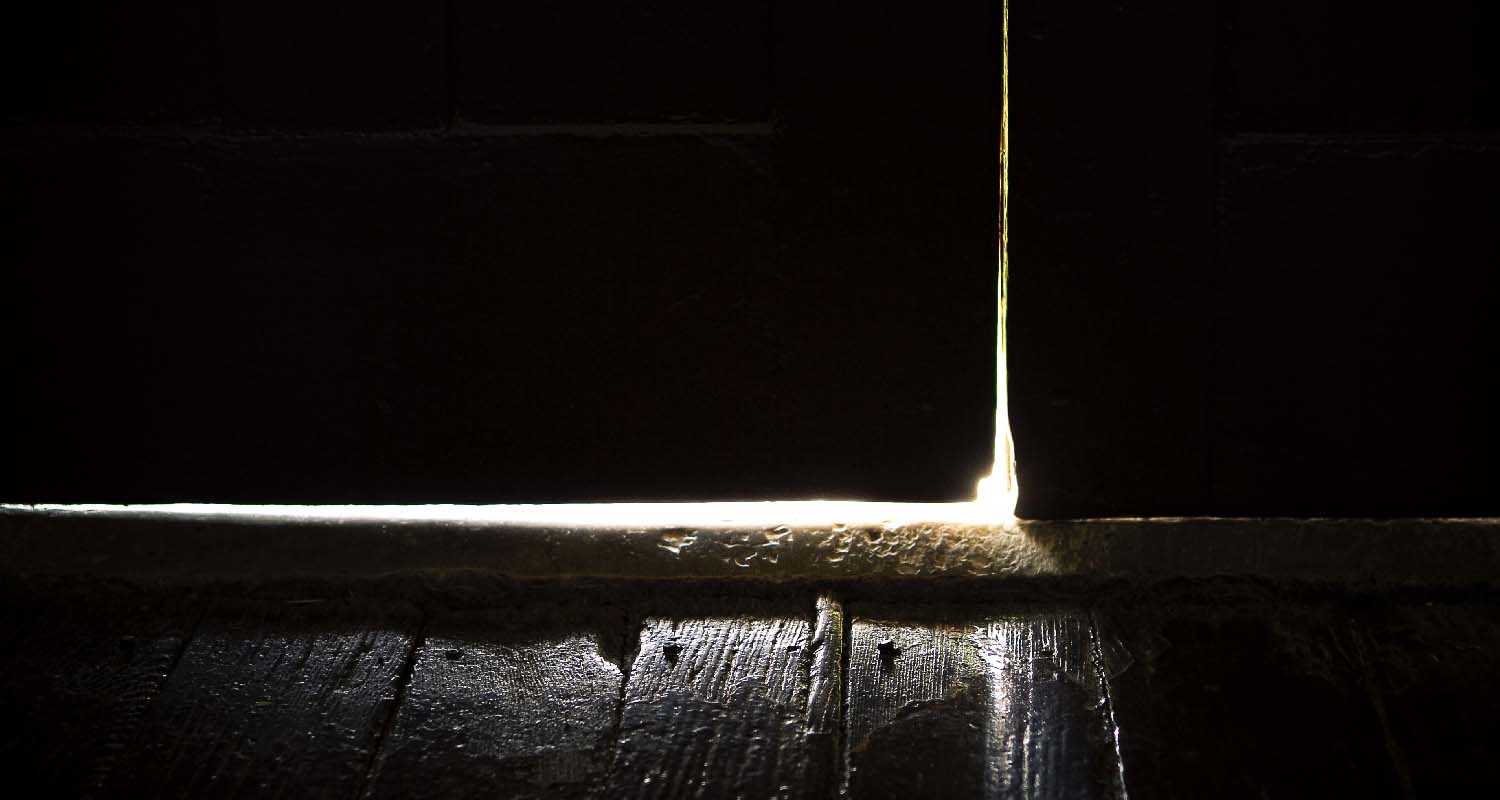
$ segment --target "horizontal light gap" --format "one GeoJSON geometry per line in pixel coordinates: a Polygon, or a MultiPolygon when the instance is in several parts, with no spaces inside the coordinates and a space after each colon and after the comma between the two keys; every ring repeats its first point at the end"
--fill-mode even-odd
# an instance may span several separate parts
{"type": "Polygon", "coordinates": [[[189,503],[127,505],[111,504],[0,504],[0,509],[37,511],[68,515],[239,518],[250,520],[385,522],[430,522],[537,525],[602,528],[655,527],[830,526],[913,525],[927,523],[1006,524],[1014,520],[1004,502],[986,500],[950,503],[911,503],[813,500],[752,502],[550,504],[460,505],[257,505],[189,503]]]}

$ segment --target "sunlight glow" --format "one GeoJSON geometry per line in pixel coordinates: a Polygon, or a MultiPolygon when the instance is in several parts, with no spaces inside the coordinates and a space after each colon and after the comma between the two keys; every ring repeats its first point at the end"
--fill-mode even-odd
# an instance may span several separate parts
{"type": "Polygon", "coordinates": [[[1007,524],[1014,520],[1019,491],[1016,473],[1015,456],[1008,415],[1008,382],[1006,358],[1006,322],[1009,266],[1008,253],[1008,194],[1009,109],[1008,104],[1009,69],[1008,46],[1008,2],[1002,4],[1002,101],[1000,155],[1000,223],[998,300],[999,306],[999,324],[997,354],[997,394],[995,458],[991,473],[979,482],[976,502],[990,505],[998,514],[998,520],[1007,524]]]}

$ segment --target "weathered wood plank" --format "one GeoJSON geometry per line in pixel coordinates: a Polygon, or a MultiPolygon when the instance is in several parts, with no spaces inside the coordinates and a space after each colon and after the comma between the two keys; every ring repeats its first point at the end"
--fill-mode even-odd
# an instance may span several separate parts
{"type": "Polygon", "coordinates": [[[850,648],[846,795],[856,798],[893,797],[1106,798],[1123,796],[1119,762],[1094,627],[1079,614],[1042,612],[959,617],[936,615],[920,621],[888,621],[864,615],[853,622],[850,648]]]}
{"type": "Polygon", "coordinates": [[[812,651],[808,666],[808,693],[803,735],[806,748],[803,778],[804,796],[817,797],[821,791],[828,797],[842,782],[843,765],[840,757],[842,742],[845,637],[846,619],[842,603],[833,597],[824,595],[817,599],[813,632],[812,651]]]}
{"type": "Polygon", "coordinates": [[[1392,603],[1361,614],[1361,626],[1350,625],[1342,638],[1343,652],[1364,669],[1366,686],[1385,737],[1386,748],[1403,790],[1411,797],[1437,797],[1496,796],[1495,755],[1500,752],[1500,729],[1493,723],[1500,706],[1500,610],[1493,602],[1458,602],[1392,603]]]}
{"type": "Polygon", "coordinates": [[[407,660],[420,617],[412,606],[314,599],[240,602],[215,609],[205,618],[120,763],[108,787],[111,794],[158,797],[296,795],[302,797],[352,797],[358,792],[397,694],[398,678],[407,660]]]}
{"type": "Polygon", "coordinates": [[[835,771],[841,616],[837,603],[826,599],[819,602],[816,615],[797,616],[765,610],[692,617],[648,617],[643,621],[638,652],[626,689],[619,743],[610,784],[611,797],[820,797],[828,794],[835,771]]]}
{"type": "Polygon", "coordinates": [[[623,679],[618,659],[626,629],[621,625],[607,628],[562,608],[535,608],[456,612],[435,617],[416,656],[410,685],[392,733],[382,749],[371,791],[372,796],[410,798],[474,796],[581,798],[598,796],[609,766],[623,679]]]}
{"type": "Polygon", "coordinates": [[[0,640],[5,641],[5,655],[0,660],[0,706],[5,712],[5,726],[0,731],[0,768],[11,777],[24,776],[28,792],[39,797],[88,796],[97,791],[157,697],[201,613],[188,596],[155,596],[95,583],[83,588],[30,587],[0,592],[5,614],[0,615],[0,640]]]}
{"type": "Polygon", "coordinates": [[[1188,798],[1340,797],[1391,798],[1404,796],[1399,767],[1390,759],[1388,732],[1366,685],[1366,671],[1349,646],[1351,615],[1328,606],[1268,602],[1260,593],[1211,594],[1202,602],[1162,596],[1145,605],[1114,608],[1102,617],[1103,628],[1122,656],[1111,680],[1127,786],[1134,797],[1188,798]]]}

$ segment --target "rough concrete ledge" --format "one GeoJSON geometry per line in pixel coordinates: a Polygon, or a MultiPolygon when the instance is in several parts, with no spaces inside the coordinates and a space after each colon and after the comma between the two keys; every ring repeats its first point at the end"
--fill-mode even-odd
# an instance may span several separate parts
{"type": "Polygon", "coordinates": [[[695,507],[643,506],[468,507],[0,506],[0,574],[16,576],[85,576],[174,581],[336,577],[361,578],[411,573],[475,572],[516,579],[729,579],[769,582],[963,578],[1151,582],[1175,578],[1242,577],[1373,586],[1486,588],[1500,583],[1500,519],[1331,520],[1323,519],[1110,519],[1055,522],[979,523],[971,506],[844,504],[716,504],[695,507]]]}

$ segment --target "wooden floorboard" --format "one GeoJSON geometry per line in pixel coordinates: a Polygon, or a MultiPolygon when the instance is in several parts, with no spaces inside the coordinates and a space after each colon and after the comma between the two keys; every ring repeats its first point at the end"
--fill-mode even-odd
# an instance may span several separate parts
{"type": "Polygon", "coordinates": [[[848,600],[813,587],[746,590],[723,586],[493,586],[483,592],[429,596],[407,584],[388,594],[60,585],[45,579],[27,587],[2,585],[0,697],[8,724],[0,733],[0,763],[39,797],[193,797],[846,798],[1121,798],[1400,797],[1492,796],[1500,696],[1500,607],[1483,597],[1290,596],[1245,582],[1176,585],[1102,602],[1040,607],[995,594],[955,604],[945,592],[881,593],[861,589],[848,600]]]}
{"type": "Polygon", "coordinates": [[[1110,798],[1123,796],[1113,724],[1093,626],[1086,615],[1073,612],[949,612],[913,619],[903,612],[884,616],[879,609],[855,611],[850,645],[846,796],[856,798],[963,797],[1008,798],[1110,798]]]}
{"type": "Polygon", "coordinates": [[[831,633],[837,611],[831,600],[778,612],[759,606],[701,616],[690,613],[645,617],[640,631],[639,650],[626,687],[619,742],[609,793],[612,797],[666,798],[689,797],[825,797],[831,787],[834,753],[832,723],[836,692],[838,638],[831,633]]]}
{"type": "Polygon", "coordinates": [[[356,603],[316,598],[224,603],[208,613],[113,772],[105,794],[126,797],[354,797],[366,776],[378,740],[397,697],[398,682],[419,623],[416,608],[403,604],[356,603]]]}
{"type": "Polygon", "coordinates": [[[6,724],[0,730],[0,767],[7,776],[23,777],[27,793],[39,797],[93,796],[108,779],[124,749],[133,741],[201,615],[195,597],[188,595],[153,596],[139,591],[97,585],[80,590],[76,587],[49,588],[46,593],[0,591],[5,611],[0,617],[0,636],[5,654],[0,660],[0,704],[6,724]]]}
{"type": "Polygon", "coordinates": [[[506,797],[587,798],[601,796],[610,767],[623,679],[619,656],[626,627],[567,604],[435,614],[419,649],[404,702],[380,756],[370,795],[382,798],[425,798],[485,796],[506,797]]]}
{"type": "Polygon", "coordinates": [[[1362,626],[1353,610],[1318,604],[1286,604],[1253,597],[1241,602],[1220,599],[1210,604],[1184,603],[1117,608],[1103,615],[1106,636],[1117,643],[1119,661],[1112,683],[1127,784],[1133,796],[1188,800],[1206,797],[1231,799],[1352,797],[1391,798],[1410,796],[1404,788],[1362,665],[1349,645],[1362,626]]]}

